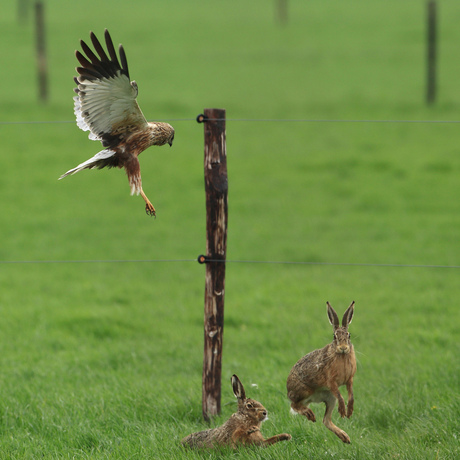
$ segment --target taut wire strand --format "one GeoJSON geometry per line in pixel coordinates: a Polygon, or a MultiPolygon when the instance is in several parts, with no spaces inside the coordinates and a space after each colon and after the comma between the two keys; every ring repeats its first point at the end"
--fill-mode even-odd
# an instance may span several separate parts
{"type": "MultiPolygon", "coordinates": [[[[405,120],[353,119],[296,119],[256,118],[226,118],[225,121],[238,122],[266,122],[270,123],[274,122],[287,123],[360,123],[393,124],[444,124],[459,124],[460,120],[405,120]]],[[[61,124],[76,123],[72,120],[50,121],[46,121],[0,121],[0,125],[47,124],[61,124]]],[[[176,122],[187,121],[196,121],[196,117],[194,118],[170,118],[156,121],[176,122]]],[[[208,119],[207,121],[223,121],[223,119],[208,119]]]]}
{"type": "MultiPolygon", "coordinates": [[[[365,263],[343,262],[284,261],[265,260],[233,260],[211,259],[206,259],[203,263],[219,263],[242,264],[302,265],[309,266],[340,266],[359,267],[418,268],[449,269],[460,269],[460,265],[424,264],[408,264],[386,263],[365,263]]],[[[0,261],[0,265],[27,264],[86,264],[107,263],[111,264],[116,263],[174,263],[197,262],[197,259],[127,259],[109,260],[100,259],[96,260],[26,260],[0,261]]]]}

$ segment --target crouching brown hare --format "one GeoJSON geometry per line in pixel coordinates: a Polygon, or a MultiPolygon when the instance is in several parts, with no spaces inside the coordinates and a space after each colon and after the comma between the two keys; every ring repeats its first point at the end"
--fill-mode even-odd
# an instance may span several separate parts
{"type": "Polygon", "coordinates": [[[324,425],[341,439],[345,443],[350,443],[350,439],[347,433],[332,423],[331,416],[337,400],[339,401],[338,411],[341,417],[351,417],[354,403],[353,392],[353,378],[356,371],[356,360],[353,346],[348,331],[348,327],[352,320],[354,311],[354,303],[353,301],[344,314],[342,321],[342,326],[340,326],[338,317],[331,305],[327,301],[327,314],[334,331],[333,341],[323,348],[312,351],[299,360],[291,370],[287,380],[287,393],[291,403],[291,413],[305,415],[309,421],[316,422],[315,415],[309,407],[309,403],[325,403],[326,409],[323,421],[324,425]],[[339,388],[346,384],[348,395],[347,409],[339,388]]]}
{"type": "Polygon", "coordinates": [[[265,447],[278,442],[292,439],[290,434],[281,434],[265,439],[260,430],[261,425],[263,421],[267,420],[267,411],[261,403],[252,399],[246,398],[244,387],[236,375],[233,375],[231,379],[234,394],[238,400],[238,411],[231,416],[224,424],[218,427],[190,434],[181,441],[182,445],[194,448],[212,448],[220,446],[232,446],[234,449],[240,445],[255,445],[265,447]]]}

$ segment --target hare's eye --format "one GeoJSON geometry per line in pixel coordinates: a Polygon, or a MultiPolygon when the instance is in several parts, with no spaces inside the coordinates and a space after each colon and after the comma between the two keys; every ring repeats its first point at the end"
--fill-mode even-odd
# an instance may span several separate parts
{"type": "Polygon", "coordinates": [[[251,403],[247,403],[246,407],[250,409],[254,408],[253,407],[253,404],[251,403]]]}
{"type": "Polygon", "coordinates": [[[350,339],[351,338],[351,334],[349,332],[348,334],[348,338],[350,339]]]}

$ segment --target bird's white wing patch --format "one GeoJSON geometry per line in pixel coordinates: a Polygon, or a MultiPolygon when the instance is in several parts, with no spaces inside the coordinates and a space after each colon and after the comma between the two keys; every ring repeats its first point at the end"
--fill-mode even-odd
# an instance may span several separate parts
{"type": "Polygon", "coordinates": [[[81,105],[80,100],[78,96],[76,96],[72,99],[74,99],[74,113],[76,117],[77,126],[84,131],[90,131],[89,135],[89,139],[94,140],[101,140],[98,136],[91,132],[89,127],[83,117],[82,118],[81,105]]]}
{"type": "Polygon", "coordinates": [[[69,175],[72,175],[82,170],[87,169],[91,169],[95,168],[99,166],[103,160],[106,160],[116,154],[116,152],[112,150],[106,149],[99,152],[91,158],[75,167],[71,169],[58,178],[59,180],[69,175]]]}
{"type": "Polygon", "coordinates": [[[141,128],[148,124],[136,101],[137,92],[137,86],[135,82],[130,83],[127,76],[117,71],[115,77],[105,77],[91,80],[78,78],[79,101],[80,105],[79,109],[80,119],[77,113],[77,108],[75,109],[77,116],[77,124],[82,130],[86,126],[97,139],[102,139],[104,134],[120,134],[141,128]]]}

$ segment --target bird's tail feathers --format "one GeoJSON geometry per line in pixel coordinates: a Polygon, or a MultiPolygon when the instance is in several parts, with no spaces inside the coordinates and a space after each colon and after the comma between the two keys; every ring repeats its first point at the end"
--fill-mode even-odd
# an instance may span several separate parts
{"type": "Polygon", "coordinates": [[[87,169],[101,168],[110,164],[107,160],[115,155],[116,151],[106,149],[99,152],[94,156],[86,161],[71,169],[58,178],[59,180],[69,175],[72,175],[82,170],[87,169]]]}

